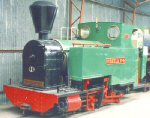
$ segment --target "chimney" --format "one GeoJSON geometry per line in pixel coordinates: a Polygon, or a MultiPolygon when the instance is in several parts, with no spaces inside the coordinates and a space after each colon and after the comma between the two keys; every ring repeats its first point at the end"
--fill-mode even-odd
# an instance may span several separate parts
{"type": "Polygon", "coordinates": [[[39,39],[42,40],[47,40],[48,38],[48,33],[50,33],[53,27],[54,22],[56,15],[57,11],[57,7],[52,3],[47,1],[37,1],[33,3],[30,7],[30,11],[32,18],[35,29],[35,32],[38,33],[39,33],[39,39]]]}

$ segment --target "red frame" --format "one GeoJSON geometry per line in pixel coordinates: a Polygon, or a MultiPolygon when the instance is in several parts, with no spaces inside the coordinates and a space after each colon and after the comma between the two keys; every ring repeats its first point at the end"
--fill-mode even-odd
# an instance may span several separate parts
{"type": "Polygon", "coordinates": [[[56,104],[58,104],[58,96],[52,94],[42,93],[41,91],[37,91],[31,90],[24,88],[20,88],[7,85],[5,85],[4,88],[4,90],[8,99],[12,102],[13,105],[17,107],[22,108],[22,107],[27,105],[30,106],[32,111],[43,113],[47,112],[53,108],[54,108],[55,103],[56,104]]]}
{"type": "Polygon", "coordinates": [[[106,105],[112,103],[120,103],[120,99],[124,97],[124,95],[122,94],[118,94],[118,95],[114,92],[116,91],[112,91],[109,93],[108,94],[109,90],[109,81],[110,79],[109,78],[105,78],[104,81],[104,97],[102,101],[102,105],[106,105]]]}

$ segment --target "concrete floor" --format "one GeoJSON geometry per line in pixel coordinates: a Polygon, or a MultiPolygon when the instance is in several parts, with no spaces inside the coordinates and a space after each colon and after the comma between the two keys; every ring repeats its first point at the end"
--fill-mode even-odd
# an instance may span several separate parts
{"type": "MultiPolygon", "coordinates": [[[[137,93],[132,93],[128,95],[122,100],[120,104],[114,104],[103,107],[102,108],[97,110],[93,112],[87,112],[79,113],[71,115],[62,116],[52,117],[55,118],[60,118],[64,117],[71,118],[150,118],[150,91],[148,92],[144,92],[146,93],[141,92],[137,93]]],[[[18,109],[13,107],[12,105],[1,105],[0,108],[0,118],[23,118],[21,110],[18,109]]],[[[33,113],[28,116],[24,117],[27,118],[50,118],[50,116],[40,116],[40,115],[36,113],[33,113]]]]}

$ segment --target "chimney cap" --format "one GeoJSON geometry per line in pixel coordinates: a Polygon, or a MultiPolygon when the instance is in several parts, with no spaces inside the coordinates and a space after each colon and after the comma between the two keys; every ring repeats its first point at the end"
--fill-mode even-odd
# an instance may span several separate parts
{"type": "Polygon", "coordinates": [[[45,1],[38,1],[34,2],[31,6],[42,6],[40,7],[45,6],[49,6],[56,7],[56,5],[51,2],[45,1]]]}
{"type": "Polygon", "coordinates": [[[38,33],[44,33],[44,36],[47,32],[47,35],[50,31],[51,32],[53,26],[57,11],[57,9],[56,4],[55,6],[52,2],[44,1],[38,1],[34,2],[31,6],[30,4],[30,12],[32,17],[33,23],[35,27],[35,32],[38,33]]]}

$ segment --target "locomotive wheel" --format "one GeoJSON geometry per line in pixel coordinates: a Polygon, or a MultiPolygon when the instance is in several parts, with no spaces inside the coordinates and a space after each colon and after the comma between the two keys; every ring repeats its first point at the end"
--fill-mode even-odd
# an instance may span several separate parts
{"type": "Polygon", "coordinates": [[[126,87],[125,92],[125,94],[129,94],[130,92],[130,88],[128,87],[126,87]]]}
{"type": "Polygon", "coordinates": [[[133,89],[132,85],[128,85],[130,86],[126,86],[125,90],[125,94],[130,94],[130,93],[133,89]]]}
{"type": "Polygon", "coordinates": [[[62,98],[57,106],[56,104],[53,111],[54,114],[63,114],[68,111],[67,110],[68,103],[67,102],[67,98],[62,98]]]}
{"type": "Polygon", "coordinates": [[[116,95],[124,94],[123,93],[122,91],[115,90],[113,91],[117,94],[116,95]]]}
{"type": "Polygon", "coordinates": [[[145,85],[143,89],[144,92],[146,92],[150,90],[150,83],[145,83],[145,85]]]}
{"type": "Polygon", "coordinates": [[[31,113],[29,110],[25,110],[25,108],[22,112],[23,117],[29,116],[31,113]]]}
{"type": "Polygon", "coordinates": [[[145,83],[143,90],[143,92],[146,92],[147,90],[146,84],[145,83]]]}

